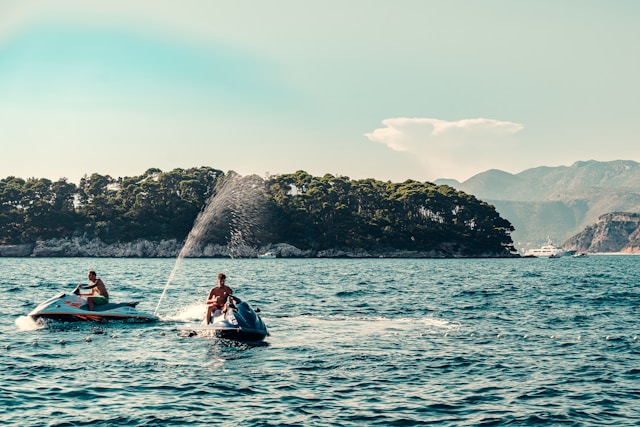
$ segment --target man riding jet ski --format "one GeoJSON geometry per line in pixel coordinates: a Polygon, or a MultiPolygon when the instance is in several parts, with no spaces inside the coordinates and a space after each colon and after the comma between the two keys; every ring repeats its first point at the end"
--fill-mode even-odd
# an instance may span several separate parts
{"type": "Polygon", "coordinates": [[[125,320],[137,322],[147,322],[159,320],[152,314],[139,311],[135,308],[140,302],[133,302],[113,303],[109,302],[99,305],[94,305],[93,310],[89,310],[89,305],[87,299],[80,294],[80,285],[78,285],[71,295],[62,292],[40,304],[28,315],[35,320],[42,319],[49,319],[61,321],[94,321],[117,320],[125,320]]]}
{"type": "Polygon", "coordinates": [[[183,326],[178,328],[186,332],[191,336],[199,335],[206,336],[212,336],[236,341],[249,342],[260,342],[270,335],[265,324],[258,314],[259,309],[254,310],[245,302],[234,296],[229,296],[229,301],[223,308],[219,308],[215,310],[209,323],[206,318],[198,325],[183,326]]]}
{"type": "Polygon", "coordinates": [[[233,290],[226,283],[226,276],[223,272],[218,277],[218,284],[210,292],[206,300],[207,310],[205,317],[201,325],[181,328],[189,331],[190,336],[200,334],[208,335],[239,341],[255,342],[264,340],[269,334],[265,324],[257,313],[259,309],[253,310],[249,305],[233,295],[233,290]]]}

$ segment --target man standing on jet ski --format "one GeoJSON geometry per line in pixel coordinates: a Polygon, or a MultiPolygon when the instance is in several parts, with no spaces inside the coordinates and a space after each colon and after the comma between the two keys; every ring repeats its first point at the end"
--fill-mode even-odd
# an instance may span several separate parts
{"type": "Polygon", "coordinates": [[[78,294],[81,296],[87,296],[87,302],[89,311],[93,311],[95,305],[103,305],[109,303],[109,295],[105,285],[101,279],[97,277],[97,273],[93,270],[88,271],[88,278],[92,285],[85,286],[79,285],[79,288],[84,289],[91,289],[93,292],[86,294],[78,294]]]}
{"type": "Polygon", "coordinates": [[[205,321],[206,325],[210,324],[211,317],[215,310],[223,308],[227,301],[229,295],[233,295],[233,290],[225,284],[226,279],[226,275],[223,273],[219,273],[217,277],[218,281],[218,285],[211,289],[206,302],[208,306],[205,321]]]}

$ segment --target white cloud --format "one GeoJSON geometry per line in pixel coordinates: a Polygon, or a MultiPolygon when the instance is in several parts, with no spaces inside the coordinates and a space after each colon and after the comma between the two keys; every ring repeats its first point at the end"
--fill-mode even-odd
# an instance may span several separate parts
{"type": "Polygon", "coordinates": [[[524,129],[523,125],[517,123],[484,118],[465,119],[457,121],[448,121],[432,118],[389,118],[382,121],[384,126],[364,135],[370,140],[381,143],[395,151],[404,152],[417,156],[431,178],[436,178],[468,176],[492,168],[501,168],[509,164],[517,153],[514,135],[524,129]]]}
{"type": "Polygon", "coordinates": [[[422,144],[426,147],[431,142],[445,141],[454,142],[472,142],[496,138],[517,133],[523,129],[522,125],[516,123],[483,118],[467,119],[452,122],[433,118],[389,118],[381,122],[387,127],[377,129],[364,135],[371,140],[382,143],[396,151],[409,151],[412,146],[422,144]]]}

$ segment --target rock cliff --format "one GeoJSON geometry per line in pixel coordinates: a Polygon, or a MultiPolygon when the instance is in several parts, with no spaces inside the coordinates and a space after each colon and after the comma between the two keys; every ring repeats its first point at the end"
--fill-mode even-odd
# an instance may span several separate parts
{"type": "Polygon", "coordinates": [[[565,249],[580,252],[600,253],[605,252],[634,253],[640,253],[640,214],[634,213],[615,212],[610,214],[601,215],[595,223],[586,227],[583,231],[570,238],[562,245],[565,249]]]}

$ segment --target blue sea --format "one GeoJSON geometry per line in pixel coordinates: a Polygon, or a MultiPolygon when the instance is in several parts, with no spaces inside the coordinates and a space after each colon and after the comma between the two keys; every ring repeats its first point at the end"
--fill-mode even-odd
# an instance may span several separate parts
{"type": "Polygon", "coordinates": [[[640,426],[640,258],[633,256],[591,256],[587,258],[530,259],[184,259],[177,265],[175,259],[0,258],[0,425],[31,426],[393,426],[432,425],[443,426],[544,425],[593,426],[640,426]],[[139,310],[159,313],[161,321],[150,324],[108,323],[36,324],[26,316],[37,304],[61,291],[71,292],[77,283],[85,283],[88,269],[95,269],[109,288],[112,301],[140,300],[139,310]],[[202,319],[206,295],[220,271],[226,273],[234,293],[260,310],[271,334],[262,345],[240,344],[215,338],[186,335],[182,328],[202,319]],[[166,286],[175,266],[176,274],[166,286]]]}

